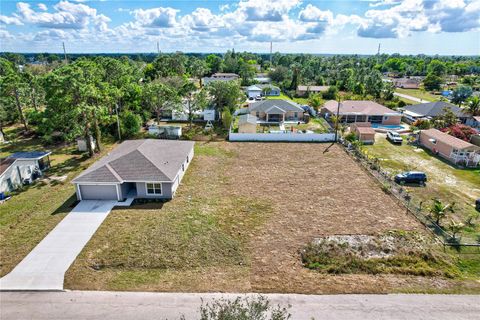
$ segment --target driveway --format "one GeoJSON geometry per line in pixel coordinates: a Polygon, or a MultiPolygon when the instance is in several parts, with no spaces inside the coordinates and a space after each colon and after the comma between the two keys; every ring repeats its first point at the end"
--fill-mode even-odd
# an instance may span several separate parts
{"type": "Polygon", "coordinates": [[[79,203],[46,237],[7,275],[0,279],[0,290],[63,290],[64,274],[104,220],[117,202],[115,201],[108,201],[86,200],[79,203]]]}
{"type": "MultiPolygon", "coordinates": [[[[1,320],[26,319],[48,320],[65,319],[100,319],[104,320],[115,319],[178,319],[183,314],[187,320],[200,318],[198,312],[202,299],[207,303],[220,298],[232,300],[244,294],[200,293],[154,293],[132,292],[92,292],[73,291],[69,292],[6,292],[0,293],[1,306],[0,315],[1,320]]],[[[273,307],[279,304],[283,307],[291,306],[288,312],[292,314],[292,320],[314,319],[345,320],[396,319],[415,320],[424,319],[447,320],[479,319],[480,307],[478,295],[423,295],[419,294],[405,295],[312,295],[290,294],[264,294],[270,301],[273,307]]],[[[255,296],[253,293],[245,296],[255,296]]]]}

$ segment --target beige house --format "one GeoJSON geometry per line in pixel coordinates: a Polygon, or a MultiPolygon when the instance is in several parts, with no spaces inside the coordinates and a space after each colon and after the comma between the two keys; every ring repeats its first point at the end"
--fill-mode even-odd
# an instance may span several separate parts
{"type": "Polygon", "coordinates": [[[360,123],[362,122],[357,122],[359,123],[354,123],[350,125],[350,132],[356,133],[355,134],[359,141],[360,141],[365,144],[374,144],[375,140],[375,130],[372,128],[370,123],[366,122],[360,123]]]}
{"type": "Polygon", "coordinates": [[[265,100],[256,102],[249,105],[249,113],[257,118],[257,122],[264,123],[298,122],[304,122],[304,110],[301,106],[296,103],[292,101],[279,99],[272,99],[270,100],[265,100]]]}
{"type": "Polygon", "coordinates": [[[296,94],[299,96],[305,96],[311,93],[315,94],[328,91],[329,87],[330,86],[313,86],[303,85],[299,85],[298,87],[297,85],[296,94]]]}
{"type": "Polygon", "coordinates": [[[257,123],[257,117],[250,114],[244,114],[239,117],[238,128],[238,133],[256,133],[257,123]]]}
{"type": "Polygon", "coordinates": [[[455,164],[461,164],[470,167],[477,167],[480,161],[480,147],[435,129],[429,129],[420,131],[419,142],[421,145],[442,157],[455,164]]]}
{"type": "Polygon", "coordinates": [[[340,114],[342,123],[347,123],[368,122],[373,124],[392,125],[400,125],[402,114],[377,103],[373,101],[351,100],[346,100],[340,103],[340,107],[338,108],[338,102],[334,100],[331,100],[326,102],[321,110],[321,114],[327,118],[337,114],[337,108],[340,114]]]}
{"type": "Polygon", "coordinates": [[[410,89],[418,89],[420,86],[420,81],[419,79],[409,78],[398,78],[392,80],[394,84],[397,88],[410,89]]]}

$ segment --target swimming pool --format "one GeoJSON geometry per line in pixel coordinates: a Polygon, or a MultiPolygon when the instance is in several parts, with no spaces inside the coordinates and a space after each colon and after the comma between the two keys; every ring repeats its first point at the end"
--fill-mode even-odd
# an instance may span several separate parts
{"type": "Polygon", "coordinates": [[[397,130],[401,130],[408,129],[404,126],[400,125],[387,125],[372,123],[371,126],[372,128],[377,129],[392,130],[396,131],[397,130]]]}

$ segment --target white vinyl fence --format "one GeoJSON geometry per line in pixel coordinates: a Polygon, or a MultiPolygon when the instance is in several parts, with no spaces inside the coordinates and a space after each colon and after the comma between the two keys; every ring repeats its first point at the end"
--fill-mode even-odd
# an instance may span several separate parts
{"type": "Polygon", "coordinates": [[[335,133],[295,133],[288,132],[284,133],[229,133],[229,141],[257,141],[272,142],[276,141],[287,142],[330,142],[335,140],[335,133]]]}

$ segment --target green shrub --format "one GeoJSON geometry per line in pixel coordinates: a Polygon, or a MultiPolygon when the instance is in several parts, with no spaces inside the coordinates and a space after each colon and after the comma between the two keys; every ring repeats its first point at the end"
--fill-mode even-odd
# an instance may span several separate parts
{"type": "Polygon", "coordinates": [[[135,114],[130,111],[126,111],[122,113],[120,121],[121,123],[121,130],[122,138],[129,138],[134,136],[139,132],[141,125],[141,117],[135,114]]]}

